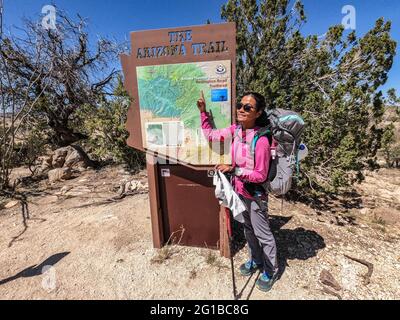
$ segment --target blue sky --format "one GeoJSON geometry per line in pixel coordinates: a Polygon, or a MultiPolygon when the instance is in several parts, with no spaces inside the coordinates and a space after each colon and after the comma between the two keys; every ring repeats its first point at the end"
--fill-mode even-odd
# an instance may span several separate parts
{"type": "MultiPolygon", "coordinates": [[[[5,12],[5,26],[21,26],[21,17],[35,17],[40,18],[42,6],[49,4],[53,4],[71,14],[78,13],[89,20],[89,29],[93,35],[108,36],[120,41],[128,38],[130,31],[204,24],[209,18],[213,23],[221,22],[220,15],[220,8],[227,1],[223,0],[154,0],[150,1],[144,0],[96,0],[4,0],[5,12]]],[[[324,34],[329,26],[341,23],[343,17],[342,6],[351,5],[355,7],[357,21],[356,30],[358,37],[372,28],[377,18],[382,17],[392,21],[392,37],[399,42],[398,54],[390,74],[388,83],[384,86],[383,91],[394,86],[400,94],[400,1],[396,0],[303,0],[308,21],[303,30],[303,34],[324,34]]]]}

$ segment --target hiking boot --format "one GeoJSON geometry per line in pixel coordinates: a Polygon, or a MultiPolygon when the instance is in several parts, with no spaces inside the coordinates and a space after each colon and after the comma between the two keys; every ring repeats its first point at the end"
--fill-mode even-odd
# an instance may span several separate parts
{"type": "Polygon", "coordinates": [[[245,276],[249,276],[254,273],[261,269],[262,265],[263,264],[258,264],[251,260],[241,265],[239,270],[240,270],[241,275],[245,276]]]}
{"type": "Polygon", "coordinates": [[[265,272],[259,277],[259,278],[256,283],[258,289],[264,292],[266,292],[270,291],[276,279],[277,274],[275,273],[274,277],[273,275],[272,277],[265,272]]]}

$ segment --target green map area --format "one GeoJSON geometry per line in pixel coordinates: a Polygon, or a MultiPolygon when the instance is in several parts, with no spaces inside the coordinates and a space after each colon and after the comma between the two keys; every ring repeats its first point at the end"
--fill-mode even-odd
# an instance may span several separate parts
{"type": "Polygon", "coordinates": [[[207,104],[207,110],[211,110],[216,128],[223,128],[230,125],[230,118],[227,114],[226,108],[220,103],[211,103],[211,97],[210,86],[207,81],[215,75],[215,62],[204,62],[200,63],[191,63],[137,67],[137,74],[140,109],[143,111],[150,111],[155,121],[158,118],[165,118],[178,119],[183,122],[185,129],[191,129],[195,130],[200,128],[200,118],[196,103],[200,96],[201,90],[203,90],[207,104]]]}

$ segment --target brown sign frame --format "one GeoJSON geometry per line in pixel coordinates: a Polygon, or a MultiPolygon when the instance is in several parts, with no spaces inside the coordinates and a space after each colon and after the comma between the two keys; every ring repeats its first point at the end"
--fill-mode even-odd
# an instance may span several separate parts
{"type": "MultiPolygon", "coordinates": [[[[231,60],[231,98],[232,122],[235,122],[235,111],[233,107],[236,100],[236,29],[235,23],[229,23],[213,24],[142,31],[131,32],[130,36],[131,42],[131,54],[122,54],[120,58],[125,77],[124,85],[132,100],[127,116],[126,127],[129,133],[127,144],[135,149],[148,152],[143,146],[136,67],[144,66],[198,62],[231,60]],[[184,45],[184,51],[180,50],[180,45],[184,45]]],[[[157,174],[157,164],[148,163],[147,166],[149,183],[150,205],[152,220],[153,243],[156,248],[162,247],[167,239],[164,238],[159,185],[157,174]]],[[[221,252],[224,256],[228,256],[227,241],[223,210],[220,212],[220,242],[221,252]]],[[[213,168],[209,166],[195,166],[182,164],[196,170],[205,170],[213,168]]],[[[159,155],[150,153],[148,158],[153,160],[159,155]]]]}

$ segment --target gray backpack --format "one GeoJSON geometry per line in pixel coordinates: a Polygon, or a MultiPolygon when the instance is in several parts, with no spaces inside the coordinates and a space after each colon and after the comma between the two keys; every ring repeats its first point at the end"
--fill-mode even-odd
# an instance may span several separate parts
{"type": "Polygon", "coordinates": [[[271,147],[271,158],[268,178],[262,185],[265,191],[277,195],[284,195],[290,190],[294,172],[299,170],[298,154],[301,136],[304,130],[305,123],[301,116],[297,113],[290,110],[280,109],[273,109],[266,112],[270,124],[266,127],[261,129],[252,141],[251,148],[251,152],[254,154],[257,141],[261,136],[268,136],[271,147]]]}

